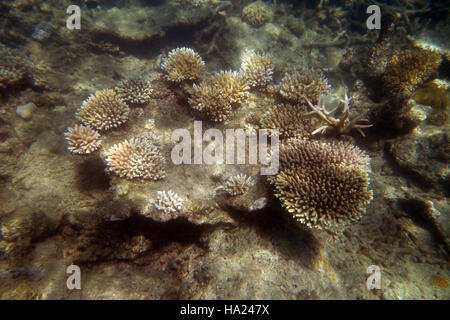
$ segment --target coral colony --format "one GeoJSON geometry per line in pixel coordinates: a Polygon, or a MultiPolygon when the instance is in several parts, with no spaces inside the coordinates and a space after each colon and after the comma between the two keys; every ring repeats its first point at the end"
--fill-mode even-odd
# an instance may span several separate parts
{"type": "MultiPolygon", "coordinates": [[[[281,102],[266,112],[260,120],[259,134],[246,132],[242,129],[225,129],[225,140],[221,130],[210,128],[203,133],[201,121],[194,121],[194,137],[185,129],[177,129],[172,132],[171,160],[175,165],[200,164],[258,164],[262,165],[261,174],[266,175],[283,207],[297,220],[310,227],[331,229],[336,226],[345,225],[361,217],[372,197],[372,192],[368,190],[370,169],[368,156],[357,147],[349,143],[336,140],[317,140],[317,136],[329,134],[340,136],[355,128],[362,134],[361,129],[370,127],[369,121],[361,119],[362,115],[350,119],[350,99],[346,94],[342,102],[344,106],[340,118],[331,115],[336,111],[329,111],[325,108],[323,96],[329,91],[330,86],[322,71],[306,68],[301,68],[295,71],[286,73],[277,88],[281,102]],[[246,156],[246,139],[248,139],[248,160],[246,156]],[[270,152],[267,143],[269,135],[271,142],[270,152]],[[203,142],[209,143],[203,150],[203,142]]],[[[180,86],[188,95],[187,102],[200,117],[213,122],[225,122],[233,117],[234,111],[247,101],[251,88],[265,89],[272,80],[273,69],[271,57],[259,52],[249,52],[243,56],[240,71],[219,71],[210,76],[205,75],[203,59],[192,49],[183,47],[172,50],[162,61],[163,79],[180,86]]],[[[82,123],[68,129],[65,134],[70,152],[78,154],[90,154],[103,147],[100,134],[122,126],[127,122],[131,106],[144,105],[150,101],[154,92],[150,82],[143,79],[130,79],[120,81],[115,88],[98,91],[83,102],[75,117],[82,123]]],[[[126,179],[160,180],[166,178],[165,159],[159,137],[150,130],[146,135],[129,137],[110,146],[101,152],[107,171],[126,179]]],[[[180,211],[183,201],[174,191],[158,191],[154,205],[157,210],[172,214],[180,211]]],[[[243,172],[226,180],[223,188],[231,197],[245,194],[253,183],[253,179],[243,172]]],[[[271,17],[267,13],[259,20],[247,13],[247,21],[258,25],[271,17]]]]}
{"type": "MultiPolygon", "coordinates": [[[[311,1],[235,0],[84,1],[2,0],[0,10],[0,299],[199,299],[448,299],[449,189],[449,168],[450,30],[448,1],[406,0],[384,1],[311,1]]],[[[230,313],[230,304],[219,310],[191,305],[169,311],[182,314],[230,313]]],[[[242,305],[233,307],[231,314],[252,311],[242,305]]]]}
{"type": "Polygon", "coordinates": [[[182,209],[183,199],[181,198],[175,193],[171,190],[166,191],[158,191],[156,200],[154,204],[155,208],[166,213],[174,213],[181,210],[182,209]]]}

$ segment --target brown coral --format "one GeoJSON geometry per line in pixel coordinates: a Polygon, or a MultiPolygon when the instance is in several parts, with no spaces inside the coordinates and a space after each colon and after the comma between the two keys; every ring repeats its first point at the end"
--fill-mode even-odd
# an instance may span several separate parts
{"type": "Polygon", "coordinates": [[[189,48],[181,47],[173,50],[169,52],[168,57],[162,59],[161,67],[166,73],[165,78],[170,81],[178,83],[187,80],[196,80],[200,78],[204,70],[204,62],[198,53],[189,48]]]}
{"type": "Polygon", "coordinates": [[[192,88],[191,96],[189,99],[189,103],[192,108],[200,112],[213,121],[220,122],[227,120],[232,114],[233,109],[247,98],[249,88],[244,79],[239,73],[231,71],[222,71],[217,73],[208,81],[203,82],[199,85],[194,84],[192,88]]]}
{"type": "Polygon", "coordinates": [[[236,196],[241,195],[247,192],[250,186],[254,184],[252,177],[250,177],[245,174],[238,174],[229,178],[228,178],[223,187],[225,191],[229,194],[233,196],[236,196]]]}
{"type": "Polygon", "coordinates": [[[23,79],[24,75],[24,69],[22,68],[17,68],[14,66],[0,66],[0,88],[4,88],[8,86],[16,85],[18,83],[23,79]]]}
{"type": "Polygon", "coordinates": [[[302,106],[295,106],[288,104],[283,104],[275,106],[264,113],[260,121],[260,127],[269,131],[269,134],[274,129],[279,130],[280,136],[281,138],[296,137],[306,137],[311,135],[312,129],[311,122],[307,118],[307,114],[302,106]]]}
{"type": "Polygon", "coordinates": [[[306,104],[305,97],[315,104],[317,103],[319,97],[329,91],[330,87],[327,79],[323,73],[319,71],[311,69],[302,69],[300,72],[298,71],[291,72],[286,74],[281,81],[280,86],[280,94],[284,97],[293,102],[301,104],[306,104]]]}
{"type": "Polygon", "coordinates": [[[22,56],[17,51],[6,46],[0,43],[0,88],[17,85],[24,78],[26,71],[26,63],[22,56]]]}
{"type": "Polygon", "coordinates": [[[415,49],[411,50],[405,50],[399,53],[392,55],[388,62],[386,70],[381,79],[382,81],[383,92],[389,96],[403,95],[407,96],[411,96],[418,87],[431,77],[437,70],[442,58],[439,54],[433,52],[420,49],[415,49]]]}
{"type": "Polygon", "coordinates": [[[206,117],[215,122],[221,122],[227,120],[232,114],[233,109],[231,103],[222,97],[217,87],[213,86],[208,83],[204,82],[199,85],[194,84],[192,90],[192,94],[189,99],[189,103],[192,108],[202,113],[206,117]]]}
{"type": "Polygon", "coordinates": [[[222,98],[228,101],[233,104],[238,103],[243,103],[250,93],[248,93],[249,87],[245,79],[242,75],[235,71],[221,71],[215,74],[214,74],[211,80],[211,85],[217,89],[222,98]]]}
{"type": "Polygon", "coordinates": [[[113,172],[117,174],[121,177],[126,177],[127,179],[140,178],[152,180],[158,180],[165,177],[165,171],[164,166],[165,160],[161,153],[159,138],[155,135],[151,133],[149,136],[138,137],[134,137],[125,140],[110,147],[105,154],[106,156],[107,171],[113,172]]]}
{"type": "Polygon", "coordinates": [[[129,108],[121,98],[117,94],[114,90],[107,89],[105,90],[99,91],[92,95],[86,100],[83,103],[77,112],[76,117],[86,125],[94,128],[98,130],[107,130],[122,125],[128,120],[129,108]]]}
{"type": "Polygon", "coordinates": [[[151,99],[153,91],[150,82],[143,79],[138,78],[136,79],[129,79],[120,81],[115,88],[115,90],[120,98],[124,100],[128,105],[144,105],[148,103],[151,99]]]}
{"type": "Polygon", "coordinates": [[[323,229],[329,229],[333,227],[342,226],[359,219],[365,212],[365,208],[372,198],[372,192],[367,189],[369,182],[368,173],[358,168],[354,168],[333,164],[298,165],[280,172],[274,180],[275,190],[275,196],[279,198],[282,204],[295,219],[308,226],[323,229]]]}
{"type": "Polygon", "coordinates": [[[242,14],[242,18],[249,24],[253,26],[258,27],[266,23],[271,21],[273,17],[273,13],[271,9],[268,5],[261,1],[257,1],[250,4],[243,9],[242,14]]]}
{"type": "Polygon", "coordinates": [[[348,142],[336,140],[326,141],[295,138],[291,138],[280,145],[279,156],[279,160],[281,170],[290,166],[295,165],[319,163],[326,164],[336,164],[348,167],[360,167],[368,170],[370,165],[370,158],[366,153],[356,146],[348,142]]]}
{"type": "Polygon", "coordinates": [[[272,57],[268,55],[259,52],[255,52],[245,56],[242,60],[240,73],[241,73],[250,87],[264,87],[272,81],[273,70],[273,66],[272,57]]]}
{"type": "Polygon", "coordinates": [[[68,128],[65,133],[65,137],[67,141],[68,145],[68,149],[73,153],[78,154],[87,154],[91,153],[95,151],[99,148],[101,142],[100,135],[98,132],[87,126],[79,125],[75,125],[74,127],[68,128]]]}
{"type": "Polygon", "coordinates": [[[346,142],[334,141],[329,142],[300,139],[290,139],[280,147],[280,170],[278,174],[270,178],[270,182],[274,185],[274,194],[281,202],[284,207],[292,214],[294,218],[310,227],[325,229],[345,225],[360,218],[365,212],[366,207],[372,198],[372,192],[368,190],[369,180],[369,157],[357,147],[346,142]]]}

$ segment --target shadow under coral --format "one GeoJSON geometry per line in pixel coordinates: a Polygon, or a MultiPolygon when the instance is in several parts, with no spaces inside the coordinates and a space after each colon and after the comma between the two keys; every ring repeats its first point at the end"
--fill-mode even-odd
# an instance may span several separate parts
{"type": "Polygon", "coordinates": [[[242,212],[228,208],[229,214],[242,225],[255,229],[258,235],[265,239],[269,240],[279,252],[283,256],[287,259],[294,259],[303,267],[309,269],[314,269],[314,263],[319,256],[320,244],[319,240],[315,237],[311,231],[296,224],[293,220],[278,204],[276,199],[272,199],[270,205],[262,210],[251,212],[242,212]]]}

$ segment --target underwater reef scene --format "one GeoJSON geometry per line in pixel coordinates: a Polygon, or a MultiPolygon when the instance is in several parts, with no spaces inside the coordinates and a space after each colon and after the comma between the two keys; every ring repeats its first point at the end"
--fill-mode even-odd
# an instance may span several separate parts
{"type": "Polygon", "coordinates": [[[450,180],[449,163],[450,10],[450,1],[400,0],[385,1],[341,0],[270,1],[238,0],[118,0],[3,0],[0,9],[0,299],[388,299],[449,299],[450,180]],[[79,270],[82,279],[69,279],[72,270],[79,270]]]}

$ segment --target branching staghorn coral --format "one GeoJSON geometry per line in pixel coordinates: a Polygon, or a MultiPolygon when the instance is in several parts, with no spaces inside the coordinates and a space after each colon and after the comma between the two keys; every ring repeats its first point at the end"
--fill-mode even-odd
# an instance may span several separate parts
{"type": "Polygon", "coordinates": [[[268,55],[264,54],[260,52],[254,52],[244,56],[242,60],[240,71],[247,83],[251,87],[264,87],[272,81],[273,69],[273,64],[272,57],[268,55]]]}
{"type": "Polygon", "coordinates": [[[300,104],[305,104],[306,101],[305,97],[314,103],[318,103],[318,97],[328,92],[330,88],[330,86],[327,79],[323,73],[317,70],[311,69],[303,69],[300,71],[295,71],[286,74],[281,81],[280,86],[280,94],[284,97],[293,102],[300,104]]]}
{"type": "Polygon", "coordinates": [[[304,97],[309,107],[313,110],[309,113],[317,116],[327,124],[321,126],[312,132],[312,136],[319,133],[323,134],[329,131],[336,135],[340,135],[349,133],[352,129],[356,129],[362,136],[366,136],[362,130],[364,128],[368,128],[372,126],[367,119],[361,119],[365,114],[360,114],[354,118],[350,120],[349,118],[350,114],[350,100],[346,92],[343,100],[340,100],[343,104],[342,114],[340,118],[335,118],[332,114],[337,111],[338,107],[330,111],[326,109],[324,100],[323,96],[320,96],[318,105],[314,105],[306,96],[304,97]]]}
{"type": "Polygon", "coordinates": [[[280,148],[280,172],[268,180],[274,185],[274,194],[280,200],[282,204],[293,216],[297,220],[311,228],[328,229],[345,225],[360,218],[365,212],[366,207],[372,198],[372,192],[368,190],[369,180],[369,157],[361,150],[352,144],[339,141],[318,141],[303,139],[288,139],[280,148]]]}
{"type": "Polygon", "coordinates": [[[151,99],[153,91],[150,82],[143,79],[137,78],[139,79],[129,79],[120,81],[115,88],[115,90],[120,98],[124,100],[128,105],[144,105],[148,103],[151,99]]]}
{"type": "Polygon", "coordinates": [[[107,166],[107,171],[113,172],[128,179],[141,178],[151,180],[159,180],[165,178],[165,170],[164,166],[165,160],[161,153],[159,137],[152,133],[147,136],[139,137],[134,137],[125,140],[110,147],[105,154],[105,159],[107,166]]]}
{"type": "Polygon", "coordinates": [[[82,105],[76,113],[76,117],[84,124],[98,130],[107,130],[122,125],[128,120],[129,108],[126,104],[117,94],[114,90],[108,89],[97,92],[84,101],[82,105]]]}
{"type": "Polygon", "coordinates": [[[203,73],[205,63],[198,53],[193,50],[189,48],[183,47],[173,49],[173,50],[169,52],[168,57],[162,59],[161,68],[166,72],[165,78],[169,81],[178,83],[187,80],[195,80],[200,79],[203,73]]]}
{"type": "Polygon", "coordinates": [[[236,175],[231,177],[227,179],[223,187],[225,191],[229,194],[233,196],[241,195],[247,192],[250,186],[254,184],[252,177],[250,177],[245,174],[238,174],[236,175]]]}
{"type": "Polygon", "coordinates": [[[168,190],[166,194],[166,191],[158,191],[156,200],[154,204],[155,208],[166,213],[174,213],[178,211],[181,211],[183,202],[184,200],[171,190],[168,190]]]}
{"type": "Polygon", "coordinates": [[[87,126],[78,124],[73,127],[68,128],[64,135],[66,139],[68,144],[68,148],[72,153],[79,154],[88,154],[93,152],[97,150],[100,146],[101,141],[99,133],[93,129],[87,126]]]}
{"type": "Polygon", "coordinates": [[[242,18],[249,24],[253,26],[258,27],[266,23],[271,21],[273,17],[273,13],[271,9],[268,5],[261,1],[257,1],[250,4],[243,9],[242,14],[242,18]]]}
{"type": "Polygon", "coordinates": [[[298,137],[306,137],[311,135],[312,129],[311,123],[307,116],[307,114],[302,106],[295,106],[288,104],[281,104],[273,107],[264,113],[260,121],[260,127],[268,130],[269,134],[274,129],[279,130],[280,136],[281,138],[298,137]]]}

